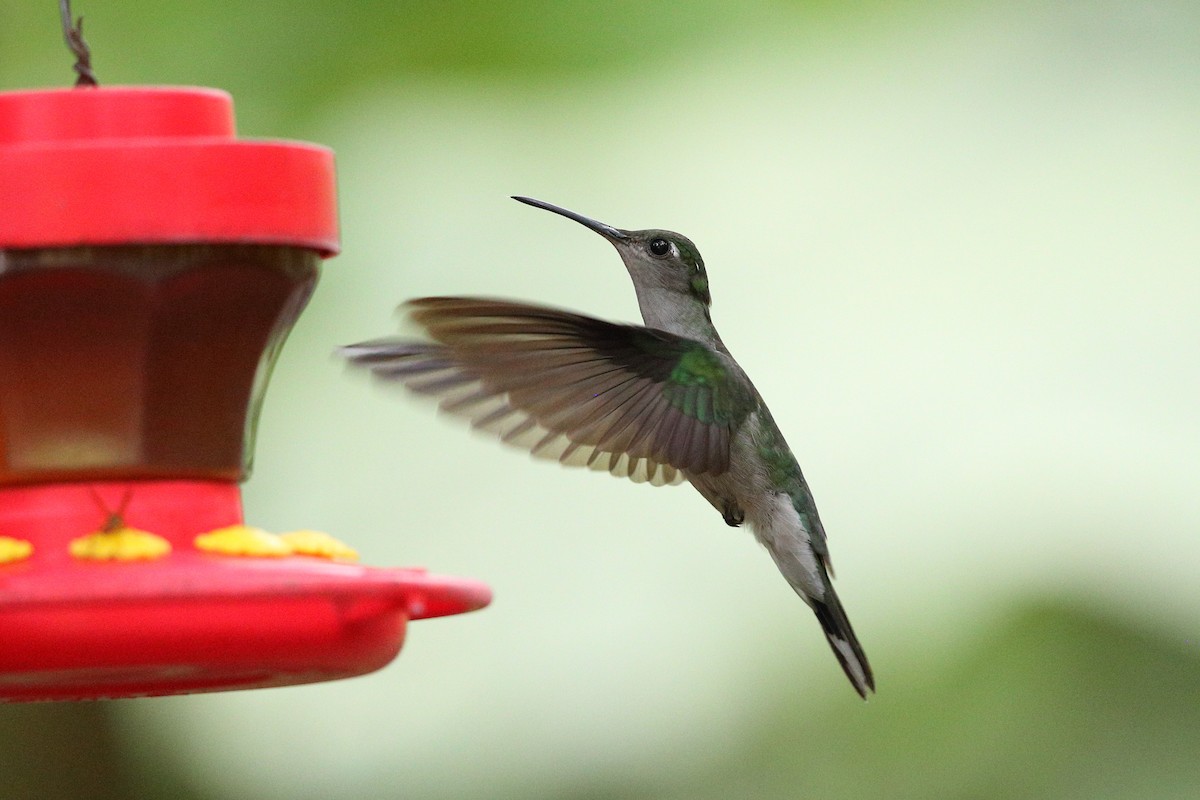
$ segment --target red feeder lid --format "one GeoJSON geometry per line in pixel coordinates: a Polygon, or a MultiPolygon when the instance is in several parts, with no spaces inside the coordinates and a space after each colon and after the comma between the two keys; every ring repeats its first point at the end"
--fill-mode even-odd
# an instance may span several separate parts
{"type": "Polygon", "coordinates": [[[333,152],[327,148],[293,141],[239,140],[235,136],[232,100],[228,93],[204,88],[106,87],[0,93],[0,249],[138,243],[254,243],[300,246],[333,256],[339,249],[333,152]]]}

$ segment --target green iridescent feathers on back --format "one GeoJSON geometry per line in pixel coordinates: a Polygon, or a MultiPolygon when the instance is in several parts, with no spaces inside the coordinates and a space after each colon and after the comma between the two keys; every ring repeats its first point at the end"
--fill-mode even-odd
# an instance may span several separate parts
{"type": "Polygon", "coordinates": [[[690,347],[672,355],[677,361],[663,390],[672,404],[682,412],[704,423],[735,428],[745,417],[752,407],[752,395],[744,381],[730,371],[723,358],[700,343],[691,343],[690,347]]]}
{"type": "Polygon", "coordinates": [[[639,326],[616,324],[556,309],[504,301],[463,298],[424,298],[405,305],[411,319],[424,329],[431,341],[381,340],[345,348],[344,354],[386,379],[400,381],[416,392],[438,396],[443,409],[470,418],[476,427],[494,431],[506,442],[528,448],[537,455],[657,484],[679,482],[682,471],[720,475],[728,469],[731,436],[753,406],[752,391],[741,375],[730,368],[728,358],[691,339],[639,326]]]}

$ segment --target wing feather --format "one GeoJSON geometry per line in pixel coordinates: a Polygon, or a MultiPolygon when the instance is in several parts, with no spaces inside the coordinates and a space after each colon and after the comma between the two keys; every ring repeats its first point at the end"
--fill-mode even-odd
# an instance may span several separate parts
{"type": "Polygon", "coordinates": [[[447,297],[416,300],[405,305],[411,320],[424,329],[430,340],[379,339],[343,348],[341,354],[385,380],[400,382],[415,393],[439,397],[441,410],[470,419],[472,426],[498,434],[504,443],[530,450],[534,455],[658,485],[683,481],[686,473],[719,475],[728,468],[731,433],[745,415],[729,412],[757,401],[753,388],[729,358],[696,341],[640,326],[615,324],[551,308],[494,300],[447,297]]]}

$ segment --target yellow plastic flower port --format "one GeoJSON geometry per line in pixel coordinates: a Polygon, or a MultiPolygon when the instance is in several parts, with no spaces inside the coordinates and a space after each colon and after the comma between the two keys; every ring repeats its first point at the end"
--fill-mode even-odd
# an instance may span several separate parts
{"type": "Polygon", "coordinates": [[[28,541],[5,536],[0,536],[0,564],[13,563],[26,559],[33,553],[33,548],[32,543],[28,541]]]}
{"type": "Polygon", "coordinates": [[[103,529],[73,540],[69,543],[69,552],[75,559],[105,561],[109,560],[126,561],[153,560],[163,558],[171,552],[171,545],[166,539],[146,531],[119,525],[103,529]]]}
{"type": "Polygon", "coordinates": [[[280,534],[280,538],[289,546],[294,554],[310,556],[335,560],[357,560],[359,556],[357,551],[343,542],[325,532],[313,530],[303,529],[280,534]]]}
{"type": "Polygon", "coordinates": [[[194,541],[195,547],[200,550],[209,553],[232,556],[271,557],[284,557],[292,554],[292,548],[280,537],[259,528],[245,525],[233,525],[196,536],[194,541]]]}

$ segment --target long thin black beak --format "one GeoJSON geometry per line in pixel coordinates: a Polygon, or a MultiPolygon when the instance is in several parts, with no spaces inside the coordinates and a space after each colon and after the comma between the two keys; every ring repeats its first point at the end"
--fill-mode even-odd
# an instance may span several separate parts
{"type": "Polygon", "coordinates": [[[575,221],[611,240],[623,240],[629,238],[626,232],[606,224],[554,205],[532,198],[520,196],[513,196],[513,199],[531,206],[550,211],[575,221]]]}

